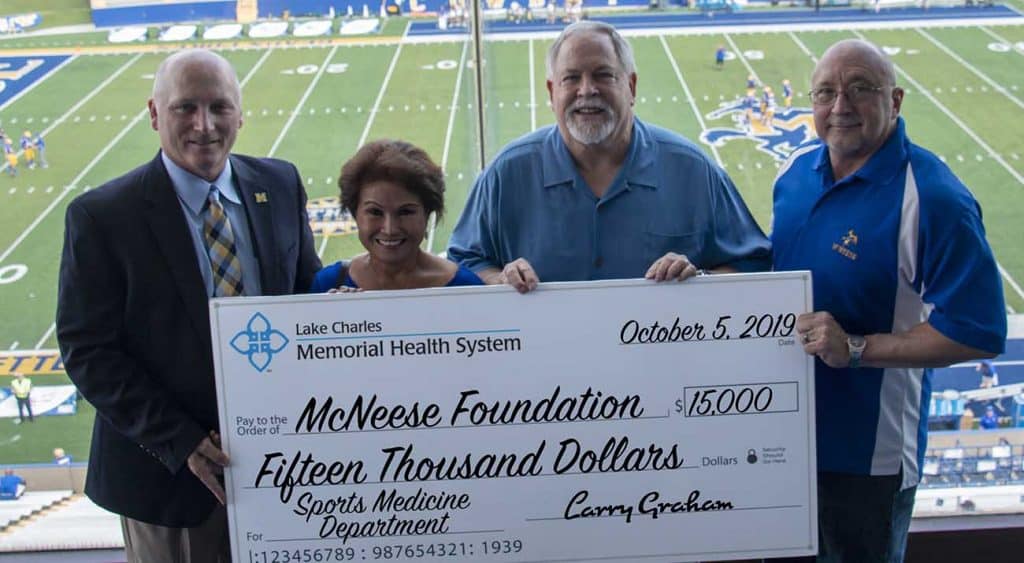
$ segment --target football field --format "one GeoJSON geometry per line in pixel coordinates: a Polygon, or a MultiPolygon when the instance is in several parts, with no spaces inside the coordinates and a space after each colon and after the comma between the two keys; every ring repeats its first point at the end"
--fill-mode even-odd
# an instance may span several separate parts
{"type": "MultiPolygon", "coordinates": [[[[898,68],[898,83],[907,90],[903,111],[911,138],[940,156],[971,189],[982,205],[987,232],[1003,273],[1008,312],[1024,312],[1024,202],[1024,25],[974,25],[951,27],[790,31],[774,26],[771,31],[635,35],[631,39],[639,69],[637,115],[695,140],[730,173],[764,230],[769,230],[772,180],[787,151],[814,135],[806,95],[814,62],[831,43],[846,37],[864,37],[886,48],[898,68]],[[750,73],[780,94],[783,79],[789,79],[796,93],[791,110],[779,109],[773,126],[741,124],[738,102],[750,73]],[[713,52],[720,43],[734,55],[721,70],[714,69],[713,52]]],[[[383,137],[402,138],[424,147],[444,168],[448,177],[447,214],[429,239],[430,251],[442,252],[480,164],[471,44],[460,38],[399,39],[382,37],[323,46],[244,48],[221,51],[234,65],[243,84],[244,121],[234,152],[293,160],[306,180],[311,208],[331,208],[340,166],[364,141],[383,137]]],[[[154,157],[159,143],[145,107],[155,68],[166,55],[146,45],[135,48],[102,55],[85,50],[54,62],[53,69],[0,107],[2,125],[15,140],[26,129],[45,132],[49,168],[28,170],[21,166],[17,177],[0,176],[0,351],[55,349],[54,315],[64,209],[72,198],[154,157]]],[[[523,33],[484,44],[484,150],[487,161],[510,140],[555,120],[547,103],[544,62],[549,36],[523,33]]],[[[362,251],[354,234],[328,216],[314,222],[318,249],[325,264],[362,251]]],[[[36,384],[59,383],[63,376],[36,378],[36,384]]],[[[0,58],[32,55],[6,50],[0,58]]]]}

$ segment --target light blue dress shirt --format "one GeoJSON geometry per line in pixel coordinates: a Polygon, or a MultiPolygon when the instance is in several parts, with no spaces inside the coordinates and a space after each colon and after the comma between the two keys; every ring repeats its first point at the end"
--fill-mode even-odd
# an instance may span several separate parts
{"type": "Polygon", "coordinates": [[[544,127],[509,144],[480,175],[449,242],[448,257],[476,272],[489,267],[500,268],[521,256],[530,262],[542,282],[632,278],[642,277],[653,262],[670,251],[686,255],[697,267],[707,269],[728,265],[742,271],[767,270],[770,266],[770,245],[727,175],[693,144],[678,135],[635,119],[630,150],[618,176],[600,199],[596,197],[579,172],[556,126],[544,127]]]}
{"type": "Polygon", "coordinates": [[[242,269],[243,296],[261,295],[260,268],[257,258],[246,213],[237,189],[234,184],[231,163],[229,158],[223,171],[214,182],[209,182],[190,173],[176,164],[165,154],[161,151],[161,157],[170,177],[183,212],[187,220],[202,277],[204,281],[208,295],[212,297],[214,293],[212,268],[207,248],[204,240],[202,211],[210,190],[211,184],[217,186],[218,198],[223,207],[230,223],[236,246],[237,253],[242,269]]]}

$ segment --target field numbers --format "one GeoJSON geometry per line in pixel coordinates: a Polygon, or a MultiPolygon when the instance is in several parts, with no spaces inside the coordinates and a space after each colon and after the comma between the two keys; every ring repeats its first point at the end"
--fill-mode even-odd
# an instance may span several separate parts
{"type": "Polygon", "coordinates": [[[1004,42],[993,42],[988,44],[987,46],[990,51],[1001,53],[1008,53],[1015,49],[1024,51],[1024,41],[1019,41],[1012,45],[1004,42]]]}
{"type": "MultiPolygon", "coordinates": [[[[764,52],[760,50],[748,50],[743,52],[743,56],[748,60],[764,60],[765,56],[764,52]]],[[[727,53],[727,59],[729,54],[727,53]]]]}
{"type": "MultiPolygon", "coordinates": [[[[455,70],[458,66],[458,61],[446,59],[437,62],[436,64],[428,64],[420,66],[424,70],[455,70]]],[[[474,68],[471,60],[465,62],[465,68],[474,68]]]]}
{"type": "MultiPolygon", "coordinates": [[[[292,74],[311,75],[317,73],[319,70],[319,65],[313,64],[303,64],[294,69],[287,69],[281,72],[284,74],[292,74]]],[[[347,71],[349,64],[347,63],[329,63],[325,69],[325,72],[329,74],[339,74],[347,71]]]]}
{"type": "Polygon", "coordinates": [[[27,266],[23,264],[13,264],[6,266],[0,267],[0,285],[13,283],[19,280],[27,274],[28,270],[27,266]]]}

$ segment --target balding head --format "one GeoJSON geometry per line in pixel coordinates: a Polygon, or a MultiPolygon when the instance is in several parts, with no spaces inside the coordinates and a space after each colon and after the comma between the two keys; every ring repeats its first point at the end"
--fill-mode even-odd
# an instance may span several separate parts
{"type": "Polygon", "coordinates": [[[159,66],[155,75],[152,93],[152,99],[159,100],[165,96],[176,78],[181,75],[182,69],[192,66],[204,67],[210,71],[222,72],[222,77],[226,79],[225,83],[231,85],[236,99],[240,106],[241,98],[241,93],[236,72],[227,60],[214,52],[202,49],[187,49],[175,53],[165,59],[159,66]]]}
{"type": "Polygon", "coordinates": [[[224,58],[212,52],[203,50],[185,50],[170,56],[158,68],[154,82],[153,93],[148,105],[153,129],[159,132],[162,151],[173,163],[196,176],[212,182],[222,173],[239,129],[242,125],[240,87],[234,70],[224,58]]]}
{"type": "Polygon", "coordinates": [[[839,180],[858,170],[880,149],[896,128],[903,99],[903,90],[896,86],[894,66],[885,53],[875,45],[859,39],[839,41],[828,49],[816,66],[811,77],[813,113],[816,132],[827,145],[835,179],[839,180]]]}
{"type": "Polygon", "coordinates": [[[882,80],[881,86],[896,86],[896,76],[894,66],[888,55],[873,43],[860,39],[847,39],[838,42],[829,47],[817,64],[812,75],[812,84],[823,66],[834,64],[834,59],[856,59],[869,68],[873,68],[878,77],[882,80]]]}

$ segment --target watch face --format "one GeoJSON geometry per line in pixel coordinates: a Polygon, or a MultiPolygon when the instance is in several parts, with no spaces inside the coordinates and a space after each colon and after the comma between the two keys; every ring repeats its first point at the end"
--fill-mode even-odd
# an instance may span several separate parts
{"type": "Polygon", "coordinates": [[[862,336],[853,335],[848,337],[848,344],[851,350],[859,352],[864,350],[866,343],[866,339],[862,336]]]}

